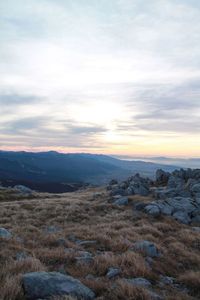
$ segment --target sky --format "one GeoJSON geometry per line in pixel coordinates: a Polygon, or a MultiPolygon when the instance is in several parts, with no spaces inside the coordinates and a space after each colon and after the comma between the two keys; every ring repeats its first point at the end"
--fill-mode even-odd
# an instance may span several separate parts
{"type": "Polygon", "coordinates": [[[84,152],[123,155],[144,156],[200,157],[200,0],[41,0],[1,0],[0,5],[0,149],[8,150],[84,152]]]}

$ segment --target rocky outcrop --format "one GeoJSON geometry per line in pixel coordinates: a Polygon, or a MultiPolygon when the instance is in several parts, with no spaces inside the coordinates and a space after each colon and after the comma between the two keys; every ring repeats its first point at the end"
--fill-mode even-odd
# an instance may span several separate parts
{"type": "Polygon", "coordinates": [[[76,297],[77,299],[90,300],[94,299],[95,295],[93,291],[84,285],[78,280],[70,276],[65,275],[57,272],[34,272],[30,273],[25,273],[22,278],[23,287],[25,294],[26,299],[29,300],[45,299],[49,299],[54,296],[59,296],[68,295],[76,297]]]}
{"type": "Polygon", "coordinates": [[[181,169],[182,170],[176,170],[170,174],[159,169],[156,174],[156,180],[153,185],[150,189],[152,196],[155,200],[147,204],[141,203],[137,203],[134,207],[138,210],[142,210],[148,214],[152,216],[157,217],[160,215],[165,215],[170,216],[180,222],[184,224],[200,224],[200,170],[198,169],[193,170],[189,169],[185,170],[181,169]]]}
{"type": "Polygon", "coordinates": [[[127,180],[120,183],[116,183],[114,180],[108,185],[107,190],[109,190],[111,196],[122,195],[120,196],[137,195],[145,196],[149,195],[150,192],[151,180],[147,178],[143,178],[138,174],[128,178],[127,180]]]}

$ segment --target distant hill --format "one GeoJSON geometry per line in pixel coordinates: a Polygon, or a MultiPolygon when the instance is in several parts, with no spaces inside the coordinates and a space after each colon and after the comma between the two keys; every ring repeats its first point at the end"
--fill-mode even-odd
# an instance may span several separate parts
{"type": "Polygon", "coordinates": [[[23,184],[40,191],[57,192],[62,192],[74,190],[83,183],[100,184],[106,183],[112,178],[122,179],[130,175],[138,172],[144,176],[152,177],[158,168],[162,168],[167,171],[172,171],[177,167],[172,165],[158,164],[150,162],[121,160],[119,159],[104,155],[100,155],[79,153],[73,154],[71,153],[67,154],[59,153],[54,151],[34,153],[21,151],[23,152],[0,151],[0,180],[3,184],[8,185],[23,184]]]}

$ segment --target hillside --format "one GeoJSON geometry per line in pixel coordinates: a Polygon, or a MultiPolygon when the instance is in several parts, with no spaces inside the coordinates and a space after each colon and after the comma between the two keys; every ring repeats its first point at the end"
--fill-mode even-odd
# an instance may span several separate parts
{"type": "Polygon", "coordinates": [[[0,189],[0,294],[2,300],[18,300],[51,299],[46,295],[52,294],[54,300],[94,299],[101,300],[188,300],[199,299],[200,273],[200,238],[199,234],[200,230],[197,212],[200,213],[198,191],[200,179],[200,170],[176,171],[171,174],[159,170],[156,175],[156,182],[136,175],[122,182],[113,181],[106,187],[91,187],[74,192],[60,195],[33,193],[27,197],[25,194],[18,194],[12,189],[0,189]],[[190,215],[190,222],[186,223],[176,215],[177,211],[190,215]],[[187,204],[190,198],[190,204],[181,208],[176,203],[181,197],[187,204]],[[163,205],[177,206],[170,214],[163,209],[163,205]],[[64,290],[64,285],[71,296],[60,297],[64,290]],[[155,204],[160,209],[158,213],[155,209],[155,204]],[[183,190],[187,195],[180,197],[183,190]],[[180,196],[172,196],[175,191],[180,196]],[[171,205],[169,199],[173,199],[171,205]],[[125,193],[130,195],[121,196],[125,193]]]}
{"type": "Polygon", "coordinates": [[[79,186],[86,183],[93,184],[105,184],[112,178],[122,179],[127,177],[132,174],[139,172],[143,175],[152,177],[157,168],[162,168],[167,171],[172,171],[176,167],[138,161],[128,161],[116,159],[105,155],[79,154],[64,154],[52,151],[48,152],[35,153],[27,152],[12,152],[0,151],[0,181],[6,186],[13,186],[17,184],[22,184],[39,191],[46,192],[64,192],[76,190],[78,185],[79,186]]]}

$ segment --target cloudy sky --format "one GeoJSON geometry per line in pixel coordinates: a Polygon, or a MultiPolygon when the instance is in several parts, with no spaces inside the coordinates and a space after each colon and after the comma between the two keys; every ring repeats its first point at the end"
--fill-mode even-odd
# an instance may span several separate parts
{"type": "Polygon", "coordinates": [[[56,150],[66,152],[85,152],[130,155],[155,155],[196,157],[200,155],[200,0],[41,0],[1,0],[0,5],[0,149],[40,151],[45,150],[56,150]]]}

